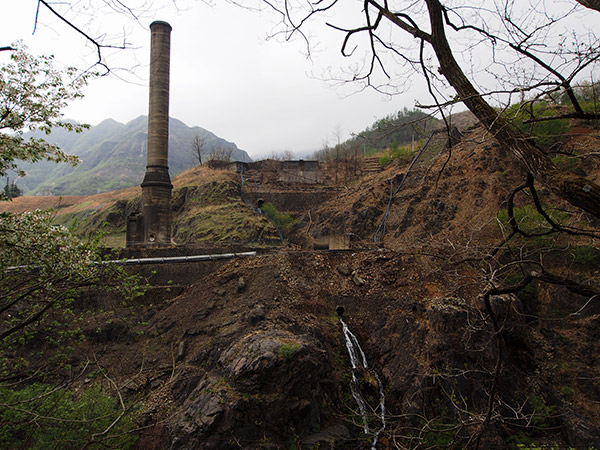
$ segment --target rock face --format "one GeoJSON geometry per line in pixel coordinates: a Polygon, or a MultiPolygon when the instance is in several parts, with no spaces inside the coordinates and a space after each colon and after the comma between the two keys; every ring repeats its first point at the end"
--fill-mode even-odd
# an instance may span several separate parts
{"type": "MultiPolygon", "coordinates": [[[[215,364],[221,376],[205,372],[201,369],[189,369],[174,385],[172,391],[175,400],[181,403],[180,411],[175,418],[172,433],[172,449],[229,448],[231,441],[245,446],[255,446],[263,440],[277,442],[275,438],[301,436],[305,435],[320,424],[320,419],[324,413],[324,406],[337,401],[337,392],[329,377],[332,370],[326,353],[314,338],[304,335],[296,335],[280,330],[271,330],[247,335],[223,350],[215,364]],[[195,380],[193,384],[182,380],[195,380]]],[[[203,366],[211,356],[203,354],[195,356],[194,363],[203,366]]]]}

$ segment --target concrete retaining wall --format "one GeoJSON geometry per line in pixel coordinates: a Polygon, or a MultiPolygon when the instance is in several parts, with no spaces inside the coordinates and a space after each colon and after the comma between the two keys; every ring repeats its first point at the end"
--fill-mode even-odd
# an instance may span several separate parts
{"type": "Polygon", "coordinates": [[[329,200],[339,193],[337,190],[323,189],[317,190],[283,191],[263,190],[265,191],[257,190],[245,191],[244,195],[246,199],[255,204],[259,197],[266,202],[272,203],[278,211],[294,213],[303,213],[329,200]]]}

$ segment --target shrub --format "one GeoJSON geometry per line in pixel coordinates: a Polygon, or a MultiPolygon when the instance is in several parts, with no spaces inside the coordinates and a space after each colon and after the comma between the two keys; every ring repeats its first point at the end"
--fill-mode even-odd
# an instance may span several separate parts
{"type": "Polygon", "coordinates": [[[279,355],[283,357],[288,362],[294,359],[295,354],[299,347],[297,344],[293,343],[285,343],[280,347],[278,351],[279,355]]]}
{"type": "Polygon", "coordinates": [[[576,264],[583,265],[595,265],[598,258],[598,252],[594,247],[587,245],[581,246],[576,246],[571,249],[571,256],[576,264]]]}
{"type": "Polygon", "coordinates": [[[265,215],[266,215],[276,222],[278,226],[282,229],[286,229],[292,225],[295,220],[290,214],[286,213],[282,213],[277,210],[273,204],[269,202],[265,202],[261,207],[261,209],[265,215]]]}
{"type": "Polygon", "coordinates": [[[413,153],[411,147],[412,146],[404,146],[402,147],[396,147],[392,149],[391,154],[391,158],[393,159],[397,159],[403,162],[408,162],[412,159],[413,153]]]}
{"type": "Polygon", "coordinates": [[[82,448],[95,434],[99,436],[85,448],[92,450],[110,448],[129,449],[137,439],[135,435],[127,433],[135,428],[131,420],[127,414],[119,419],[106,435],[99,435],[110,427],[122,413],[119,402],[107,394],[99,387],[93,387],[84,391],[80,396],[76,397],[69,391],[42,384],[32,384],[20,390],[4,386],[0,387],[0,403],[4,405],[0,410],[0,448],[25,448],[36,450],[59,448],[66,450],[82,448]]]}
{"type": "Polygon", "coordinates": [[[390,163],[392,159],[391,159],[390,155],[386,154],[379,158],[379,164],[382,166],[384,166],[390,163]]]}

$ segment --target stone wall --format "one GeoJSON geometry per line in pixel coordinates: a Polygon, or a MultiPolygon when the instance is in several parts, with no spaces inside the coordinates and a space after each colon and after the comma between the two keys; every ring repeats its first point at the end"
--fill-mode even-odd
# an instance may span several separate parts
{"type": "Polygon", "coordinates": [[[259,189],[245,190],[244,195],[246,199],[254,204],[260,199],[273,204],[277,210],[284,212],[295,213],[303,213],[329,200],[339,193],[337,189],[326,189],[299,190],[263,190],[259,189]]]}

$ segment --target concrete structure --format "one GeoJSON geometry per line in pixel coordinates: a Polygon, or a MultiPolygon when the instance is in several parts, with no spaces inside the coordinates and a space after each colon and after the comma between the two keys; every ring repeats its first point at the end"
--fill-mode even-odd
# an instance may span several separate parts
{"type": "Polygon", "coordinates": [[[289,184],[296,185],[302,184],[306,185],[317,184],[321,184],[321,168],[319,162],[315,160],[286,160],[284,161],[269,159],[252,162],[230,161],[210,160],[206,162],[207,166],[214,169],[229,170],[239,173],[243,170],[246,178],[246,182],[262,184],[263,182],[289,184]]]}
{"type": "Polygon", "coordinates": [[[320,167],[318,161],[310,161],[298,160],[296,161],[288,160],[286,161],[282,161],[279,181],[286,183],[301,184],[316,184],[321,182],[320,175],[320,167]]]}
{"type": "Polygon", "coordinates": [[[146,172],[142,185],[142,205],[143,227],[136,223],[136,228],[142,233],[136,233],[135,243],[150,246],[171,245],[171,196],[172,186],[169,174],[168,161],[169,117],[170,37],[171,27],[167,22],[155,21],[150,25],[151,35],[151,58],[150,63],[147,164],[146,172]]]}
{"type": "Polygon", "coordinates": [[[332,235],[318,237],[315,241],[313,247],[316,250],[346,250],[352,248],[352,244],[351,240],[352,236],[349,234],[342,234],[338,235],[330,234],[332,235]]]}
{"type": "Polygon", "coordinates": [[[126,246],[131,247],[143,245],[144,241],[144,219],[142,213],[136,212],[131,214],[127,217],[126,230],[126,246]]]}

